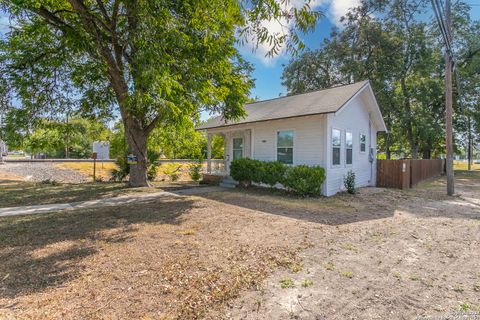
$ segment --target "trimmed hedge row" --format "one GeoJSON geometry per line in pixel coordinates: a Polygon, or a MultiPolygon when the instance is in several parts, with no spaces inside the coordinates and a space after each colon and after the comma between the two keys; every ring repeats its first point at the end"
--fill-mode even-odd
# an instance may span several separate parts
{"type": "Polygon", "coordinates": [[[303,196],[312,195],[319,195],[321,191],[321,186],[325,179],[325,172],[324,168],[317,166],[312,167],[304,165],[294,166],[289,166],[277,161],[264,162],[259,160],[255,160],[247,158],[233,160],[230,166],[230,174],[232,178],[247,185],[254,183],[261,183],[266,184],[272,187],[278,183],[282,184],[289,190],[303,196]]]}

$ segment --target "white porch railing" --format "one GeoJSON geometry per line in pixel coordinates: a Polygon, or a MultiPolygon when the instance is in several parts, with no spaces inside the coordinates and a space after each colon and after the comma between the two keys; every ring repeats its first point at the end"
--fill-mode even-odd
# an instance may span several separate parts
{"type": "Polygon", "coordinates": [[[206,173],[218,175],[224,175],[228,173],[226,171],[225,160],[221,159],[210,159],[211,162],[210,171],[208,166],[205,168],[203,169],[207,172],[206,173]]]}

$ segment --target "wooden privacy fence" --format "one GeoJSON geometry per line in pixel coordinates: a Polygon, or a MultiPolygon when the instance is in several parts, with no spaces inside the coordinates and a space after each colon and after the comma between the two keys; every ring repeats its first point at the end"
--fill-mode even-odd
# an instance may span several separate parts
{"type": "Polygon", "coordinates": [[[427,159],[413,160],[377,160],[377,186],[380,187],[395,188],[404,189],[409,188],[424,180],[437,176],[444,173],[444,160],[440,159],[427,159]]]}

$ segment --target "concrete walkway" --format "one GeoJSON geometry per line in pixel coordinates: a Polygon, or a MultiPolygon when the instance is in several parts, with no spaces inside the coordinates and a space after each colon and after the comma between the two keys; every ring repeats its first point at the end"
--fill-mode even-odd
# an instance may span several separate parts
{"type": "Polygon", "coordinates": [[[223,190],[221,187],[211,186],[213,187],[203,187],[184,189],[171,192],[164,191],[138,195],[129,195],[78,202],[42,205],[41,205],[0,208],[0,217],[21,215],[25,215],[47,213],[69,210],[83,209],[88,208],[94,208],[123,205],[133,203],[146,202],[164,197],[172,197],[187,196],[215,192],[223,190]]]}

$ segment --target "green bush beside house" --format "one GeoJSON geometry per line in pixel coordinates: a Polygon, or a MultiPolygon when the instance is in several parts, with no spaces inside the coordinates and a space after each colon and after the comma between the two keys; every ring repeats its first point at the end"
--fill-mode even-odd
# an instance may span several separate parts
{"type": "Polygon", "coordinates": [[[316,196],[320,195],[322,185],[325,180],[325,172],[324,168],[317,166],[310,167],[305,165],[293,166],[288,166],[277,161],[264,162],[259,160],[255,160],[247,158],[233,160],[230,166],[230,175],[236,180],[247,186],[252,183],[259,183],[268,185],[272,187],[278,183],[283,185],[288,190],[302,196],[316,196]]]}

